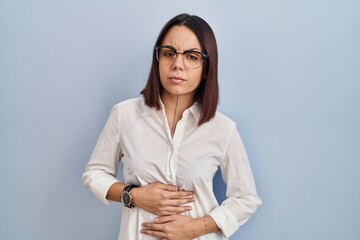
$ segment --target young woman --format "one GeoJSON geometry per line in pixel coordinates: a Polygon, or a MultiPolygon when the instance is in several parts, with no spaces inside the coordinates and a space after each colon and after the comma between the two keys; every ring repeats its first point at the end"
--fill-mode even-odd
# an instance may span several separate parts
{"type": "Polygon", "coordinates": [[[119,240],[131,240],[164,239],[168,240],[183,239],[215,240],[226,239],[248,220],[261,203],[257,193],[247,156],[234,122],[216,111],[219,96],[217,72],[218,55],[215,37],[209,25],[200,17],[182,14],[170,20],[163,28],[155,44],[152,65],[148,81],[141,97],[118,103],[113,107],[108,120],[99,138],[83,176],[84,185],[107,205],[112,201],[122,201],[125,207],[122,212],[119,240]],[[212,179],[219,167],[227,187],[226,200],[219,205],[214,195],[212,179]],[[116,178],[119,161],[123,164],[123,184],[116,178]]]}

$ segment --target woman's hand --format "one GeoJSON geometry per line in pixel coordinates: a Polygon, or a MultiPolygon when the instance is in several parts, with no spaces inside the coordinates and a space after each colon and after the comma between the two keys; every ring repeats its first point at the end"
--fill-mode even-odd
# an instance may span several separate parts
{"type": "Polygon", "coordinates": [[[139,188],[133,188],[131,193],[133,205],[155,214],[163,216],[179,214],[180,213],[191,210],[191,206],[184,206],[188,203],[194,202],[193,192],[189,191],[179,191],[177,187],[172,185],[160,183],[151,183],[153,184],[146,185],[139,188]]]}
{"type": "Polygon", "coordinates": [[[163,216],[155,219],[154,222],[148,222],[141,224],[144,228],[139,232],[164,240],[190,240],[195,238],[199,236],[198,233],[202,231],[199,230],[198,221],[190,217],[181,215],[173,215],[169,216],[163,216]]]}
{"type": "Polygon", "coordinates": [[[201,236],[206,234],[213,233],[221,231],[211,216],[207,215],[203,217],[197,218],[192,218],[187,216],[179,215],[172,215],[170,216],[163,216],[155,218],[153,222],[146,222],[141,225],[144,227],[140,232],[163,240],[190,240],[201,236]]]}

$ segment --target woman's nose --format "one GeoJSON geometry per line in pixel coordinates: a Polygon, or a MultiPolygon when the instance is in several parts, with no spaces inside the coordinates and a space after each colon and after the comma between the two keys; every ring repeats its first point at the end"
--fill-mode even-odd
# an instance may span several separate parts
{"type": "Polygon", "coordinates": [[[177,53],[174,60],[173,65],[173,69],[179,69],[183,70],[184,68],[184,61],[182,53],[177,53]]]}

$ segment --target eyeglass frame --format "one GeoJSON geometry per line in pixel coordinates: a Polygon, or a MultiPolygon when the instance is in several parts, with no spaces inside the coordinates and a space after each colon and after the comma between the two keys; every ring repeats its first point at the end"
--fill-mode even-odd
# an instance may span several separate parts
{"type": "Polygon", "coordinates": [[[182,59],[185,66],[190,68],[193,69],[197,69],[200,67],[204,60],[205,59],[209,58],[209,55],[202,52],[198,50],[192,49],[187,50],[183,51],[179,51],[174,47],[170,45],[158,45],[160,46],[155,46],[154,48],[156,59],[160,62],[159,54],[159,50],[162,48],[169,48],[173,50],[174,50],[175,53],[173,59],[174,57],[174,61],[179,53],[182,55],[182,59]],[[201,62],[199,66],[195,68],[190,67],[185,64],[184,57],[187,52],[194,52],[199,54],[203,57],[202,58],[201,62]]]}

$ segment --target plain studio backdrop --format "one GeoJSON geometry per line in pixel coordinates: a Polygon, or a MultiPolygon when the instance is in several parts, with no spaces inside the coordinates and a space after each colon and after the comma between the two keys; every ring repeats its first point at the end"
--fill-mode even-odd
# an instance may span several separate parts
{"type": "MultiPolygon", "coordinates": [[[[178,1],[52,0],[0,0],[0,157],[1,163],[0,186],[0,240],[28,239],[33,240],[94,240],[117,239],[122,209],[120,204],[104,205],[82,186],[81,176],[100,132],[114,104],[128,98],[137,97],[145,84],[149,73],[153,46],[162,26],[175,15],[185,12],[201,16],[211,25],[217,37],[219,54],[220,110],[236,122],[248,153],[259,193],[264,203],[251,219],[232,236],[231,240],[360,240],[360,15],[360,2],[353,0],[315,0],[293,1],[289,0],[191,1],[178,1]]],[[[214,185],[219,200],[223,199],[225,190],[221,178],[217,174],[214,185]]]]}

